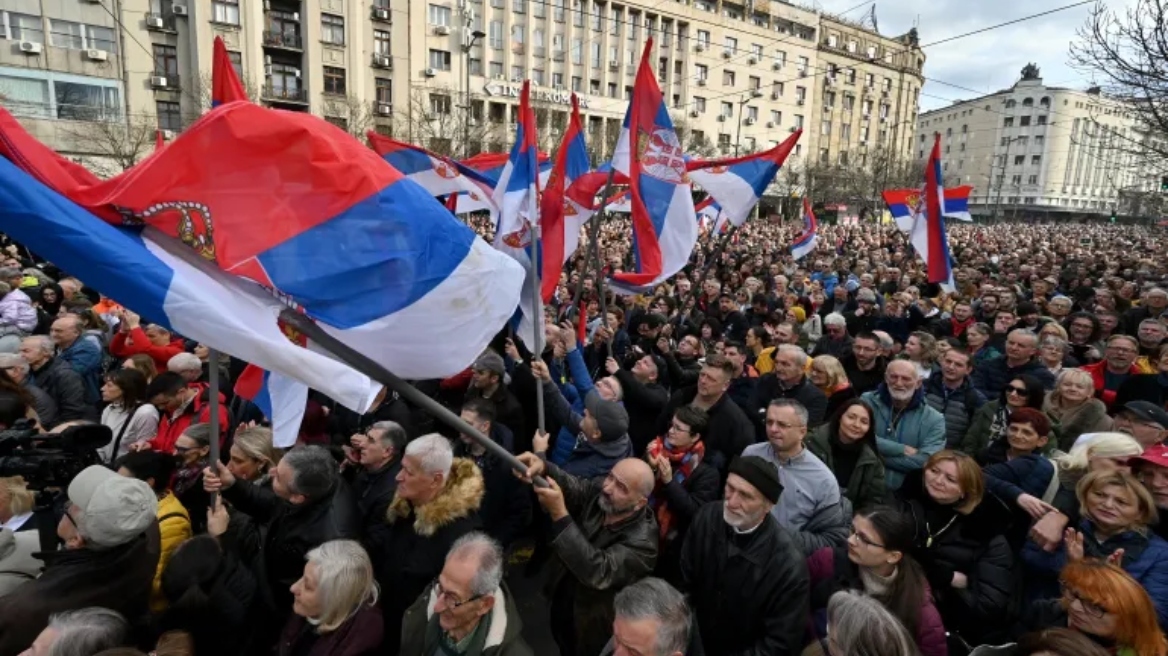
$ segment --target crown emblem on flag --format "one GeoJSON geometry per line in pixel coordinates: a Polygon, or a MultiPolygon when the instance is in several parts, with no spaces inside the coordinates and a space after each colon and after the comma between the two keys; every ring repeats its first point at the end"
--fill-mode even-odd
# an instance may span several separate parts
{"type": "Polygon", "coordinates": [[[918,213],[922,208],[922,195],[918,192],[910,193],[906,198],[906,203],[913,213],[918,213]]]}
{"type": "Polygon", "coordinates": [[[502,238],[503,243],[509,247],[514,248],[525,248],[530,244],[531,240],[530,223],[524,218],[522,227],[518,230],[505,234],[502,238]]]}
{"type": "Polygon", "coordinates": [[[453,179],[459,177],[460,174],[457,169],[446,162],[436,158],[431,158],[431,159],[435,173],[440,177],[444,179],[453,179]]]}
{"type": "Polygon", "coordinates": [[[686,171],[683,151],[675,133],[671,130],[656,128],[651,132],[642,132],[638,134],[637,145],[637,158],[641,163],[644,172],[653,177],[675,184],[681,184],[686,181],[686,171]]]}
{"type": "Polygon", "coordinates": [[[214,230],[209,207],[200,203],[185,201],[156,203],[140,213],[133,215],[135,221],[141,223],[149,223],[168,233],[172,228],[180,240],[206,260],[216,261],[216,250],[214,242],[214,230]]]}

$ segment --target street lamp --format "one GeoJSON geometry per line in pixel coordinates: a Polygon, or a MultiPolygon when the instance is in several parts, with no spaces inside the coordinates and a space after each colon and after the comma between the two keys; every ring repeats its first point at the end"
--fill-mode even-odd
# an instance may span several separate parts
{"type": "MultiPolygon", "coordinates": [[[[474,30],[469,32],[469,37],[462,46],[462,51],[464,55],[464,96],[465,100],[464,115],[464,137],[463,158],[469,157],[470,122],[471,116],[470,93],[470,51],[481,38],[485,37],[486,33],[480,30],[474,30]]],[[[473,20],[473,15],[468,13],[467,18],[467,28],[469,29],[473,20]]]]}
{"type": "Polygon", "coordinates": [[[737,102],[739,107],[735,141],[735,158],[739,155],[740,142],[741,138],[741,131],[744,109],[745,105],[757,97],[761,97],[762,93],[759,89],[755,89],[750,91],[741,99],[737,102]]]}

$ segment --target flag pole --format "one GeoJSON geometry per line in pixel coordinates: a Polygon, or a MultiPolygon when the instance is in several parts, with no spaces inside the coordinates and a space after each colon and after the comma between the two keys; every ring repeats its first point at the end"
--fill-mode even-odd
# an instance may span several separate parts
{"type": "MultiPolygon", "coordinates": [[[[533,315],[532,320],[534,325],[533,346],[533,358],[542,359],[545,339],[542,295],[540,246],[541,230],[540,224],[536,221],[530,226],[531,244],[531,250],[529,280],[532,290],[533,315]]],[[[541,433],[545,431],[545,411],[542,385],[536,385],[536,394],[537,424],[541,433]]]]}
{"type": "MultiPolygon", "coordinates": [[[[218,362],[220,353],[215,349],[209,347],[208,354],[209,372],[208,370],[210,422],[212,436],[209,447],[209,459],[211,466],[217,467],[220,460],[220,438],[219,393],[220,387],[218,362]]],[[[212,493],[210,501],[211,508],[215,506],[215,499],[216,493],[212,493]]]]}
{"type": "Polygon", "coordinates": [[[702,271],[699,282],[699,284],[704,282],[709,272],[717,263],[717,258],[721,255],[732,236],[739,227],[732,224],[723,237],[716,246],[705,266],[702,271]]]}
{"type": "MultiPolygon", "coordinates": [[[[596,267],[601,325],[607,329],[607,311],[604,287],[604,267],[600,255],[600,249],[599,238],[601,219],[608,216],[607,206],[611,192],[615,169],[610,163],[610,168],[602,194],[600,206],[592,218],[590,251],[596,267]]],[[[613,335],[606,343],[608,357],[613,357],[613,335]]]]}
{"type": "MultiPolygon", "coordinates": [[[[360,372],[381,383],[435,418],[474,440],[517,472],[526,473],[527,468],[515,456],[445,407],[390,371],[380,364],[343,343],[305,315],[286,307],[280,314],[280,319],[292,326],[343,362],[360,372]]],[[[541,477],[535,477],[532,482],[538,487],[547,487],[547,482],[541,477]]]]}

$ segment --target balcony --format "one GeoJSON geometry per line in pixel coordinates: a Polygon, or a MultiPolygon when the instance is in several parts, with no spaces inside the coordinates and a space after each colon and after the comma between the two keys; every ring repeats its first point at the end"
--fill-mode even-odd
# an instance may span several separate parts
{"type": "Polygon", "coordinates": [[[289,50],[302,51],[303,47],[303,40],[301,36],[297,34],[289,34],[285,32],[267,30],[263,32],[263,42],[264,46],[289,50]]]}
{"type": "Polygon", "coordinates": [[[169,32],[176,32],[176,22],[174,14],[168,14],[146,13],[144,21],[145,28],[150,31],[169,32]]]}
{"type": "Polygon", "coordinates": [[[176,73],[161,72],[157,71],[150,74],[150,81],[151,87],[156,90],[177,90],[181,89],[181,77],[176,73]]]}
{"type": "Polygon", "coordinates": [[[393,62],[391,57],[389,54],[379,53],[373,53],[371,59],[371,65],[376,68],[392,70],[393,66],[393,62]]]}
{"type": "Polygon", "coordinates": [[[276,103],[308,104],[308,94],[306,89],[300,88],[293,88],[277,87],[270,85],[265,85],[261,92],[261,98],[265,101],[276,103]]]}

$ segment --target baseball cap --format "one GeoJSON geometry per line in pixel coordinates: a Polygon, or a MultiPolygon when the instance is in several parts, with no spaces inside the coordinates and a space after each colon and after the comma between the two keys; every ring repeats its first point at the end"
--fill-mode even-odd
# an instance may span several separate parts
{"type": "Polygon", "coordinates": [[[619,402],[604,400],[594,388],[588,394],[585,400],[585,406],[589,414],[595,421],[601,433],[601,442],[607,442],[614,441],[627,434],[629,426],[629,418],[626,410],[619,402]]]}
{"type": "Polygon", "coordinates": [[[68,498],[83,513],[86,541],[100,547],[113,547],[129,542],[148,528],[156,519],[158,502],[153,490],[144,482],[136,479],[123,477],[101,465],[91,465],[78,474],[68,486],[68,498]]]}
{"type": "Polygon", "coordinates": [[[1142,421],[1156,423],[1163,429],[1168,429],[1168,412],[1162,408],[1151,402],[1143,400],[1138,400],[1127,403],[1124,407],[1124,411],[1136,416],[1142,421]]]}
{"type": "Polygon", "coordinates": [[[1168,445],[1153,445],[1144,450],[1140,456],[1136,456],[1133,460],[1147,462],[1162,467],[1168,468],[1168,445]]]}
{"type": "Polygon", "coordinates": [[[501,376],[505,373],[505,366],[503,358],[493,351],[486,351],[474,362],[472,369],[478,371],[487,371],[495,373],[501,376]]]}

